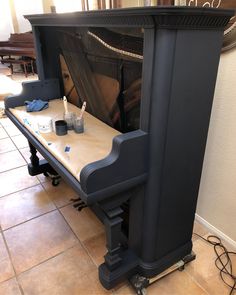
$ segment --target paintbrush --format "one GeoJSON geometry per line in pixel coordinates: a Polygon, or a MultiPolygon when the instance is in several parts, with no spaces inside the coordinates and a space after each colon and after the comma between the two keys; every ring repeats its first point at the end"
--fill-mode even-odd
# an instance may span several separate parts
{"type": "Polygon", "coordinates": [[[79,114],[79,119],[82,119],[84,112],[86,108],[86,102],[84,102],[81,109],[80,116],[79,114]]]}

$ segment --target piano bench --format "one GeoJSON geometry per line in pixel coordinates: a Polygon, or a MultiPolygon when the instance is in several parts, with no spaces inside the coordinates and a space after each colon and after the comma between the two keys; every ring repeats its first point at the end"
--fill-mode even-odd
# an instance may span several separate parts
{"type": "Polygon", "coordinates": [[[34,67],[33,62],[34,60],[30,58],[29,60],[25,60],[10,58],[4,58],[6,59],[2,59],[1,62],[3,64],[8,63],[6,64],[10,64],[11,74],[12,76],[13,74],[13,65],[16,64],[23,65],[24,73],[26,78],[28,76],[27,67],[27,65],[31,65],[31,67],[33,75],[34,75],[34,67]]]}

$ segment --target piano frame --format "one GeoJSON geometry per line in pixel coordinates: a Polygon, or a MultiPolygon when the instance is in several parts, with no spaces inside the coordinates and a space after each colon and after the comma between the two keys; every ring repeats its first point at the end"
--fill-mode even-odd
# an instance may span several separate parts
{"type": "Polygon", "coordinates": [[[22,94],[5,99],[6,114],[28,139],[32,156],[29,166],[29,174],[34,175],[50,170],[55,170],[79,195],[84,203],[90,207],[105,226],[108,252],[105,256],[105,261],[99,268],[99,278],[105,288],[110,289],[125,279],[129,278],[137,273],[148,278],[159,274],[187,256],[186,263],[195,258],[191,253],[192,249],[191,239],[205,148],[224,28],[233,14],[230,10],[199,8],[163,7],[122,9],[59,14],[31,15],[26,17],[32,24],[36,47],[39,81],[24,83],[22,94]],[[64,96],[58,60],[58,46],[53,33],[57,27],[79,27],[129,28],[138,27],[144,29],[144,37],[140,126],[138,130],[116,136],[113,140],[111,153],[104,159],[89,164],[82,169],[79,182],[37,139],[33,134],[22,125],[9,109],[25,104],[24,101],[38,97],[43,100],[50,100],[64,96]],[[122,206],[127,201],[129,205],[128,235],[123,232],[122,227],[124,221],[122,206]],[[38,150],[46,160],[39,161],[36,154],[38,150]]]}

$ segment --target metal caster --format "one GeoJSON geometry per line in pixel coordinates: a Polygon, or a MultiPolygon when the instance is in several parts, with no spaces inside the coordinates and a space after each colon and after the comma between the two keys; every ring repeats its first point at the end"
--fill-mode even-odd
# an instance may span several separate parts
{"type": "Polygon", "coordinates": [[[147,295],[147,290],[144,288],[140,290],[136,293],[139,295],[147,295]]]}
{"type": "Polygon", "coordinates": [[[60,179],[58,178],[53,178],[52,181],[52,185],[54,186],[58,186],[60,182],[60,179]]]}
{"type": "Polygon", "coordinates": [[[60,178],[62,178],[58,175],[55,175],[51,174],[48,172],[43,172],[43,175],[46,177],[50,177],[52,181],[52,185],[54,186],[58,186],[60,182],[60,178]]]}
{"type": "Polygon", "coordinates": [[[148,287],[149,283],[149,280],[146,278],[137,274],[135,275],[129,279],[130,283],[135,290],[137,295],[145,295],[147,294],[146,287],[148,287]]]}

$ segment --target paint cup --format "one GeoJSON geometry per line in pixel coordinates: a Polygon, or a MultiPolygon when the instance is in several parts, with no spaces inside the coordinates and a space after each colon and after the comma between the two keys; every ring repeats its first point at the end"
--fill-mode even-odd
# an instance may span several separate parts
{"type": "Polygon", "coordinates": [[[82,118],[78,117],[74,119],[74,131],[77,133],[83,133],[84,131],[84,118],[82,118]]]}
{"type": "Polygon", "coordinates": [[[67,134],[67,125],[66,121],[62,120],[57,120],[59,121],[55,121],[55,129],[56,133],[58,136],[62,136],[67,134]]]}
{"type": "Polygon", "coordinates": [[[66,121],[67,125],[67,129],[70,130],[72,130],[74,125],[75,113],[71,112],[66,112],[68,113],[64,113],[64,121],[66,121]]]}

